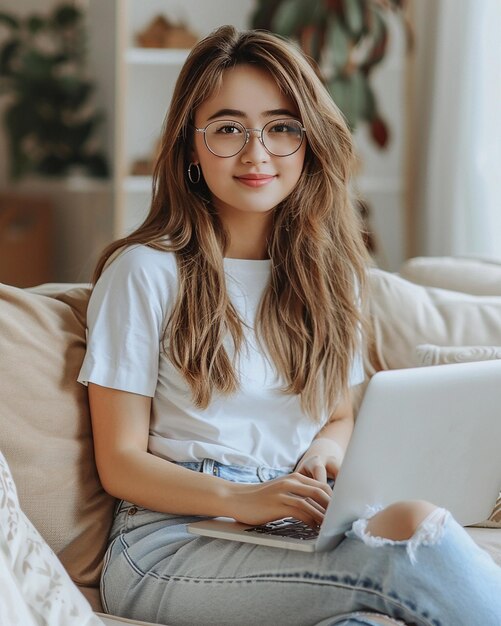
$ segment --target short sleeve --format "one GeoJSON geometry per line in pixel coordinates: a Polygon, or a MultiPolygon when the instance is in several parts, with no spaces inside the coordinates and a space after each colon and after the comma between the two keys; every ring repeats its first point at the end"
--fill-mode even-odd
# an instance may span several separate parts
{"type": "Polygon", "coordinates": [[[168,253],[150,249],[144,246],[136,246],[125,250],[105,270],[97,282],[91,295],[87,312],[87,351],[77,380],[85,385],[90,382],[103,386],[148,396],[154,397],[158,376],[159,358],[169,293],[169,281],[165,279],[169,272],[163,271],[168,253]]]}

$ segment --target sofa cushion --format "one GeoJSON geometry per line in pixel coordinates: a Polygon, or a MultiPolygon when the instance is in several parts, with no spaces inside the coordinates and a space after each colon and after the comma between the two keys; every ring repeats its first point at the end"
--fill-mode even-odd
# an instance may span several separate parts
{"type": "Polygon", "coordinates": [[[470,258],[444,257],[415,257],[404,262],[399,272],[402,277],[415,283],[435,287],[478,295],[494,295],[501,296],[501,263],[470,258]]]}
{"type": "Polygon", "coordinates": [[[466,529],[468,533],[477,544],[483,549],[488,552],[495,562],[501,567],[501,529],[470,527],[466,529]]]}
{"type": "Polygon", "coordinates": [[[15,479],[22,508],[28,517],[59,557],[75,582],[84,585],[97,585],[111,520],[114,501],[101,487],[94,462],[90,420],[86,389],[76,382],[85,349],[85,313],[89,292],[88,288],[75,288],[50,297],[0,284],[0,393],[2,400],[2,411],[0,415],[0,450],[5,454],[15,479]]]}
{"type": "Polygon", "coordinates": [[[370,313],[374,336],[370,354],[371,362],[375,370],[411,367],[416,365],[416,346],[423,344],[433,344],[439,346],[501,346],[501,296],[478,296],[415,284],[397,275],[372,268],[370,276],[370,313]]]}

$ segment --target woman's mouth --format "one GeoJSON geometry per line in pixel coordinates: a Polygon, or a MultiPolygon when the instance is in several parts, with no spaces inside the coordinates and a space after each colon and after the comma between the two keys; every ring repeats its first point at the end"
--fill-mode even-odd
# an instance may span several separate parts
{"type": "Polygon", "coordinates": [[[252,187],[260,187],[266,185],[275,179],[276,175],[260,174],[249,174],[247,175],[239,176],[235,177],[237,181],[247,186],[252,187]]]}

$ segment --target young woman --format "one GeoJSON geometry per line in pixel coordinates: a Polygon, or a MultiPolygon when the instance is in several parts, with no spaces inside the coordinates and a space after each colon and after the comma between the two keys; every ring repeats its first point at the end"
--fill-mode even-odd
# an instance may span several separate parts
{"type": "Polygon", "coordinates": [[[477,548],[447,512],[423,502],[398,503],[366,520],[358,520],[344,541],[332,552],[310,554],[198,537],[186,532],[186,524],[202,516],[227,516],[252,525],[292,516],[312,526],[320,525],[331,494],[328,479],[336,477],[353,427],[349,388],[363,380],[360,352],[366,261],[359,228],[347,193],[353,158],[350,131],[308,62],[294,46],[268,33],[221,28],[196,45],[183,67],[176,86],[155,171],[153,199],[148,218],[132,235],[111,245],[98,263],[88,314],[88,351],[79,377],[89,388],[97,465],[104,488],[119,499],[102,576],[102,598],[106,610],[124,616],[171,625],[262,625],[379,624],[378,612],[419,625],[455,624],[494,626],[501,618],[501,575],[489,556],[477,548]]]}

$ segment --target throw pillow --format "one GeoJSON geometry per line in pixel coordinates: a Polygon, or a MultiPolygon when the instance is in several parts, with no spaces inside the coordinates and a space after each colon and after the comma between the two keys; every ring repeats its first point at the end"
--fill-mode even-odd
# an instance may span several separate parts
{"type": "Polygon", "coordinates": [[[103,625],[99,618],[94,615],[90,606],[73,583],[62,565],[53,552],[24,514],[20,507],[13,479],[4,455],[0,451],[0,623],[11,626],[96,626],[103,625]]]}
{"type": "Polygon", "coordinates": [[[489,521],[501,527],[501,495],[500,495],[493,511],[490,517],[489,516],[489,521]]]}
{"type": "Polygon", "coordinates": [[[0,415],[0,448],[5,455],[15,480],[22,508],[28,517],[61,560],[75,582],[84,586],[97,586],[111,520],[114,501],[101,487],[94,461],[90,418],[86,389],[76,381],[85,350],[85,314],[89,292],[88,288],[61,289],[51,297],[0,284],[0,395],[2,399],[2,411],[0,415]]]}
{"type": "Polygon", "coordinates": [[[478,296],[436,288],[427,287],[415,284],[397,275],[377,269],[370,269],[370,294],[369,305],[373,332],[372,359],[376,370],[402,368],[415,366],[415,347],[421,344],[433,344],[439,346],[501,346],[501,296],[478,296]]]}

